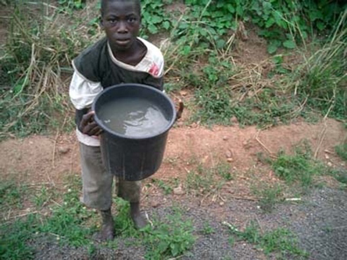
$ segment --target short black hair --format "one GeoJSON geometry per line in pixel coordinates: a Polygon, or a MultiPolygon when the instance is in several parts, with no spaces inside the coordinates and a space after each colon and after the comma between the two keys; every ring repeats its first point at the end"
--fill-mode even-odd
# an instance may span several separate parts
{"type": "Polygon", "coordinates": [[[101,0],[101,15],[105,14],[104,13],[104,11],[107,7],[107,4],[110,2],[116,2],[114,1],[123,2],[133,2],[133,3],[135,6],[136,10],[141,17],[141,4],[140,0],[101,0]]]}

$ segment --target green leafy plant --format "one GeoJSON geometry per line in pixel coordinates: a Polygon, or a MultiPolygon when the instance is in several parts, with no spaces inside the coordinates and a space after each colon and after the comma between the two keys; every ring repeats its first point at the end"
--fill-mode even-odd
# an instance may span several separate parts
{"type": "Polygon", "coordinates": [[[79,193],[81,186],[78,178],[74,177],[70,178],[69,185],[67,185],[66,190],[63,195],[63,200],[61,205],[52,206],[52,215],[43,222],[38,228],[38,233],[50,234],[54,235],[60,243],[75,246],[90,245],[91,233],[95,232],[95,227],[88,227],[83,224],[97,215],[95,213],[87,209],[84,205],[80,203],[79,197],[79,193]]]}
{"type": "Polygon", "coordinates": [[[160,223],[157,227],[153,229],[149,229],[145,230],[144,237],[148,248],[146,256],[146,259],[154,259],[152,260],[161,259],[165,259],[168,257],[177,257],[181,255],[192,247],[195,241],[195,238],[193,234],[193,228],[192,224],[190,220],[183,220],[180,211],[175,210],[173,214],[166,217],[165,223],[160,223]]]}
{"type": "Polygon", "coordinates": [[[338,156],[339,155],[343,160],[347,161],[347,142],[343,142],[345,143],[336,146],[335,149],[335,150],[338,156]]]}
{"type": "Polygon", "coordinates": [[[63,8],[61,9],[65,11],[70,11],[70,12],[74,9],[81,9],[85,7],[85,0],[58,0],[59,5],[63,8]]]}
{"type": "Polygon", "coordinates": [[[225,183],[225,180],[221,180],[220,176],[224,178],[229,178],[224,168],[221,172],[221,166],[217,166],[208,168],[206,168],[200,163],[195,170],[188,173],[186,181],[186,187],[189,192],[196,195],[203,194],[208,194],[214,192],[216,192],[222,188],[225,183]],[[221,174],[219,177],[219,173],[221,174]],[[225,174],[225,176],[222,175],[225,174]]]}
{"type": "Polygon", "coordinates": [[[34,259],[34,249],[26,243],[32,238],[35,231],[35,227],[32,223],[37,223],[37,219],[36,215],[29,215],[26,221],[17,220],[12,223],[4,223],[0,224],[0,255],[2,259],[34,259]]]}
{"type": "Polygon", "coordinates": [[[163,181],[163,180],[152,179],[152,181],[153,183],[159,185],[157,186],[163,190],[165,195],[168,195],[172,193],[173,189],[170,184],[167,184],[169,183],[163,181]]]}
{"type": "MultiPolygon", "coordinates": [[[[120,240],[125,241],[129,240],[132,244],[134,243],[133,238],[135,238],[142,243],[141,244],[146,246],[146,259],[166,259],[170,257],[177,257],[179,256],[191,248],[195,241],[195,238],[193,234],[194,229],[191,221],[183,219],[181,209],[173,207],[172,210],[172,214],[167,215],[162,219],[158,219],[155,215],[151,222],[153,226],[147,226],[139,231],[137,231],[133,225],[132,221],[129,217],[129,203],[119,198],[116,199],[117,211],[116,221],[115,225],[116,231],[120,240]]],[[[119,241],[117,237],[115,241],[111,242],[111,246],[119,241]]]]}
{"type": "Polygon", "coordinates": [[[322,167],[313,160],[309,152],[298,149],[294,155],[288,155],[282,152],[278,155],[277,159],[273,161],[272,166],[274,170],[276,175],[287,182],[288,184],[292,184],[296,182],[300,183],[303,187],[307,187],[312,185],[313,181],[313,176],[317,175],[322,174],[322,167]]]}
{"type": "Polygon", "coordinates": [[[208,235],[214,233],[215,231],[211,225],[209,224],[211,223],[205,223],[203,227],[202,232],[203,234],[208,235]]]}
{"type": "Polygon", "coordinates": [[[331,169],[330,173],[335,179],[341,183],[346,187],[347,183],[347,170],[346,170],[342,168],[334,168],[336,169],[331,169]]]}
{"type": "Polygon", "coordinates": [[[259,199],[259,204],[261,209],[265,212],[271,212],[273,209],[276,203],[279,203],[282,199],[283,188],[278,184],[277,185],[263,184],[258,185],[254,186],[252,186],[252,191],[259,199]]]}
{"type": "Polygon", "coordinates": [[[255,221],[251,221],[242,232],[236,228],[230,225],[230,231],[240,240],[244,240],[257,246],[263,249],[264,253],[268,255],[268,254],[273,253],[280,257],[295,257],[301,259],[306,259],[309,255],[307,252],[299,248],[298,244],[298,240],[292,232],[285,228],[278,228],[271,231],[261,232],[259,226],[255,221]]]}
{"type": "Polygon", "coordinates": [[[0,208],[1,212],[5,212],[10,209],[21,208],[22,208],[23,198],[25,194],[27,191],[27,187],[23,185],[19,185],[13,180],[3,180],[0,185],[0,208]]]}
{"type": "Polygon", "coordinates": [[[142,23],[143,27],[142,36],[147,37],[146,35],[149,34],[156,34],[161,31],[166,30],[166,31],[172,28],[171,20],[167,16],[164,9],[165,5],[170,3],[172,1],[156,1],[146,0],[142,2],[142,23]]]}

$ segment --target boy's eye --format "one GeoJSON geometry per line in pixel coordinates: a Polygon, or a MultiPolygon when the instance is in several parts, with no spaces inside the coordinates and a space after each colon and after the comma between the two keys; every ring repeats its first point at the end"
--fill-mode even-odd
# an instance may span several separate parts
{"type": "Polygon", "coordinates": [[[113,18],[109,18],[111,19],[107,19],[107,22],[111,24],[113,24],[117,22],[117,19],[113,18]]]}
{"type": "Polygon", "coordinates": [[[128,20],[129,24],[130,23],[136,22],[137,19],[134,17],[129,17],[128,20]]]}

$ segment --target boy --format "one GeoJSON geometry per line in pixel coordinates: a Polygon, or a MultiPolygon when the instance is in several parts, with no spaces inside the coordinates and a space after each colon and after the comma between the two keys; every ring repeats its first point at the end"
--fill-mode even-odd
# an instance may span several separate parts
{"type": "MultiPolygon", "coordinates": [[[[160,90],[163,90],[163,77],[164,61],[161,51],[152,44],[138,37],[141,20],[141,11],[140,0],[101,0],[101,26],[107,36],[84,51],[73,61],[74,73],[69,89],[70,98],[76,109],[76,121],[77,127],[76,131],[80,146],[83,190],[82,202],[88,206],[99,210],[102,218],[102,227],[96,238],[102,241],[112,240],[115,235],[113,218],[111,212],[113,175],[106,171],[102,159],[98,135],[102,132],[93,119],[93,112],[89,110],[94,99],[103,89],[113,85],[124,83],[137,83],[149,85],[160,90]]],[[[122,180],[117,180],[118,196],[130,202],[130,215],[136,228],[142,228],[147,224],[146,219],[140,214],[140,197],[141,183],[122,180]]]]}

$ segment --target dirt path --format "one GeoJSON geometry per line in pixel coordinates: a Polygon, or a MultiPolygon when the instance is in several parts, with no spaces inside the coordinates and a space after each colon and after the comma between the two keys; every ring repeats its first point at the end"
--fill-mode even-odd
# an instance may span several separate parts
{"type": "MultiPolygon", "coordinates": [[[[227,157],[231,157],[231,166],[241,174],[260,163],[256,155],[262,153],[267,156],[274,155],[281,150],[291,153],[295,146],[305,142],[310,145],[313,153],[317,153],[317,157],[330,165],[345,166],[333,151],[335,146],[342,143],[347,137],[346,131],[340,123],[330,119],[324,123],[310,124],[301,121],[294,124],[280,126],[266,130],[260,130],[255,127],[242,128],[217,126],[210,129],[194,125],[190,127],[176,127],[170,131],[163,164],[159,171],[153,176],[157,178],[164,178],[185,177],[191,166],[189,162],[196,161],[208,165],[223,161],[227,161],[227,157]]],[[[2,175],[13,174],[28,181],[59,182],[64,174],[75,173],[79,172],[78,146],[73,133],[67,135],[45,136],[33,136],[20,140],[8,140],[0,143],[0,170],[2,175]]]]}
{"type": "MultiPolygon", "coordinates": [[[[277,182],[270,168],[259,160],[259,154],[274,155],[281,149],[290,153],[297,144],[308,143],[319,159],[332,166],[346,168],[345,164],[334,154],[334,147],[347,138],[346,131],[341,124],[329,118],[325,123],[311,124],[300,122],[261,131],[254,127],[241,128],[237,127],[223,127],[219,126],[209,129],[195,125],[190,127],[176,127],[170,131],[164,160],[161,169],[150,178],[165,180],[176,178],[183,180],[199,163],[207,167],[222,161],[229,163],[234,177],[222,190],[219,198],[208,197],[202,203],[202,198],[193,198],[186,195],[173,194],[165,196],[159,190],[153,189],[145,190],[143,200],[144,210],[150,214],[169,214],[169,206],[178,201],[186,210],[187,217],[194,219],[194,225],[197,230],[203,229],[204,223],[210,223],[215,232],[207,236],[200,236],[195,244],[190,257],[185,257],[181,259],[276,259],[276,256],[266,256],[259,249],[245,242],[235,242],[231,248],[228,239],[231,233],[222,224],[223,220],[239,227],[244,227],[252,220],[257,220],[264,231],[277,227],[288,227],[298,235],[302,247],[310,252],[310,260],[347,259],[347,234],[345,230],[347,218],[347,192],[340,190],[334,180],[329,180],[329,184],[303,197],[301,203],[279,204],[272,213],[263,214],[259,208],[256,200],[251,199],[250,185],[256,181],[277,182]]],[[[64,176],[79,173],[78,147],[73,133],[65,135],[47,136],[33,136],[20,140],[8,140],[0,143],[0,179],[14,177],[23,182],[37,185],[48,183],[58,186],[62,184],[64,176]]],[[[40,245],[41,249],[47,247],[35,259],[82,259],[85,253],[67,248],[52,247],[49,243],[40,245]]],[[[140,256],[142,251],[132,251],[122,246],[115,252],[99,252],[99,259],[133,259],[134,254],[140,256]]]]}

